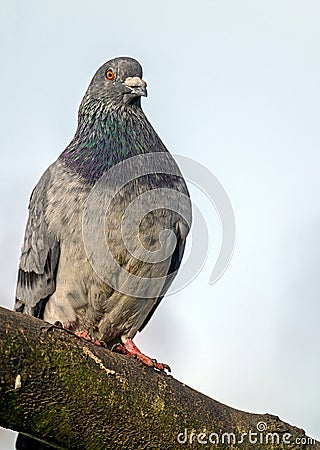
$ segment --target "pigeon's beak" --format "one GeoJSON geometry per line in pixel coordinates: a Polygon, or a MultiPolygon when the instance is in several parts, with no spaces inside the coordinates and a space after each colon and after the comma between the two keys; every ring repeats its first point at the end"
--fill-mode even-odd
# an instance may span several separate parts
{"type": "Polygon", "coordinates": [[[138,77],[129,77],[125,79],[124,85],[130,89],[130,94],[133,94],[137,96],[142,96],[147,97],[147,83],[142,79],[138,77]]]}

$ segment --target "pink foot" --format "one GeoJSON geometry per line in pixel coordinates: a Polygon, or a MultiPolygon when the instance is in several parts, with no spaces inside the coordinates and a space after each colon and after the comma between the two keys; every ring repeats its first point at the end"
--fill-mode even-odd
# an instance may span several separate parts
{"type": "Polygon", "coordinates": [[[167,364],[159,363],[154,359],[152,359],[141,352],[134,343],[131,338],[128,338],[124,344],[118,343],[112,350],[116,352],[131,356],[134,356],[140,360],[145,364],[150,367],[152,367],[160,371],[165,372],[165,370],[171,371],[170,367],[167,364]]]}
{"type": "Polygon", "coordinates": [[[93,340],[89,334],[85,331],[76,331],[75,334],[80,337],[87,340],[92,342],[97,345],[101,346],[101,343],[97,340],[93,340]]]}

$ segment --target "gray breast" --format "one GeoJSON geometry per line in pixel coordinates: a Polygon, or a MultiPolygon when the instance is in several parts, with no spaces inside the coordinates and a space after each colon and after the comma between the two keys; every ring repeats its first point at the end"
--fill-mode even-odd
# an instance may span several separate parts
{"type": "MultiPolygon", "coordinates": [[[[175,211],[162,208],[156,209],[144,215],[143,206],[130,207],[137,196],[159,187],[179,192],[185,189],[181,179],[181,186],[177,178],[168,183],[168,177],[150,176],[134,180],[121,189],[111,202],[107,213],[103,210],[109,187],[103,184],[96,190],[94,200],[89,196],[93,188],[77,176],[72,174],[59,162],[56,176],[60,183],[53,183],[48,193],[49,205],[46,212],[46,218],[51,231],[58,236],[60,243],[60,256],[56,279],[56,290],[48,301],[44,313],[44,319],[52,323],[59,321],[73,330],[86,330],[94,337],[109,342],[121,337],[133,337],[141,327],[159,299],[169,287],[167,275],[172,264],[172,255],[185,240],[188,230],[188,226],[175,211]],[[84,214],[90,197],[90,214],[84,214]],[[110,264],[110,252],[114,263],[110,264]],[[121,223],[125,217],[125,226],[121,223]],[[127,236],[123,243],[123,234],[127,236]]],[[[160,200],[159,205],[166,204],[160,200]]],[[[186,204],[185,209],[191,208],[186,204]]]]}

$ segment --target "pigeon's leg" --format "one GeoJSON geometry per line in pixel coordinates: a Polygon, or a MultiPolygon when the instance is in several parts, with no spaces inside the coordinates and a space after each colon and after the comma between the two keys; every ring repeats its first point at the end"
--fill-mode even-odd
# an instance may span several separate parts
{"type": "Polygon", "coordinates": [[[167,364],[159,363],[154,359],[147,356],[140,351],[134,343],[131,338],[127,338],[124,344],[117,344],[113,349],[113,351],[131,356],[134,356],[140,360],[145,364],[158,370],[165,372],[165,370],[171,371],[170,367],[167,364]]]}
{"type": "Polygon", "coordinates": [[[72,330],[73,326],[64,326],[60,321],[56,321],[53,325],[49,324],[49,322],[47,326],[43,326],[42,328],[48,330],[51,328],[55,327],[63,329],[72,334],[74,334],[97,345],[102,346],[104,346],[104,343],[94,339],[89,335],[87,331],[74,331],[72,330]]]}
{"type": "Polygon", "coordinates": [[[84,339],[92,342],[97,345],[101,346],[101,343],[97,340],[92,339],[90,335],[85,331],[76,331],[75,334],[80,337],[84,339]]]}

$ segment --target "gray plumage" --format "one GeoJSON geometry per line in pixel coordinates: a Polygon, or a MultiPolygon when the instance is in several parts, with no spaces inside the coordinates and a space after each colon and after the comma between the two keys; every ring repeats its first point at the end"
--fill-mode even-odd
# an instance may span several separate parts
{"type": "MultiPolygon", "coordinates": [[[[16,295],[16,310],[42,318],[51,323],[61,322],[63,326],[74,331],[85,331],[94,339],[102,340],[109,346],[133,337],[148,321],[169,287],[180,265],[190,224],[191,210],[188,201],[184,207],[184,218],[176,212],[162,207],[147,214],[140,223],[139,236],[131,236],[132,246],[138,248],[141,242],[150,252],[159,249],[159,236],[162,230],[171,230],[176,236],[176,246],[171,256],[158,263],[140,261],[127,250],[121,235],[121,219],[132,201],[139,195],[153,189],[170,189],[177,193],[177,203],[181,202],[178,193],[189,195],[182,176],[165,173],[152,174],[137,178],[126,185],[113,199],[105,219],[105,231],[111,251],[119,265],[129,273],[142,277],[167,277],[161,288],[143,298],[121,293],[108,285],[95,271],[88,258],[83,241],[83,221],[86,202],[93,188],[98,186],[98,198],[108,194],[109,187],[101,182],[101,176],[119,162],[138,155],[153,153],[161,159],[167,150],[154,130],[141,109],[140,96],[146,96],[146,84],[142,79],[141,65],[133,59],[122,57],[109,61],[99,68],[92,80],[79,108],[78,127],[73,139],[66,149],[46,171],[32,193],[29,206],[29,214],[19,267],[16,295]]],[[[88,220],[87,228],[92,229],[92,241],[102,259],[104,242],[98,241],[95,231],[95,213],[88,220]]],[[[108,273],[109,268],[102,260],[98,263],[105,269],[107,279],[119,277],[119,273],[108,273]]],[[[101,205],[97,202],[97,217],[101,205]]],[[[131,221],[134,228],[134,213],[131,221]]]]}

